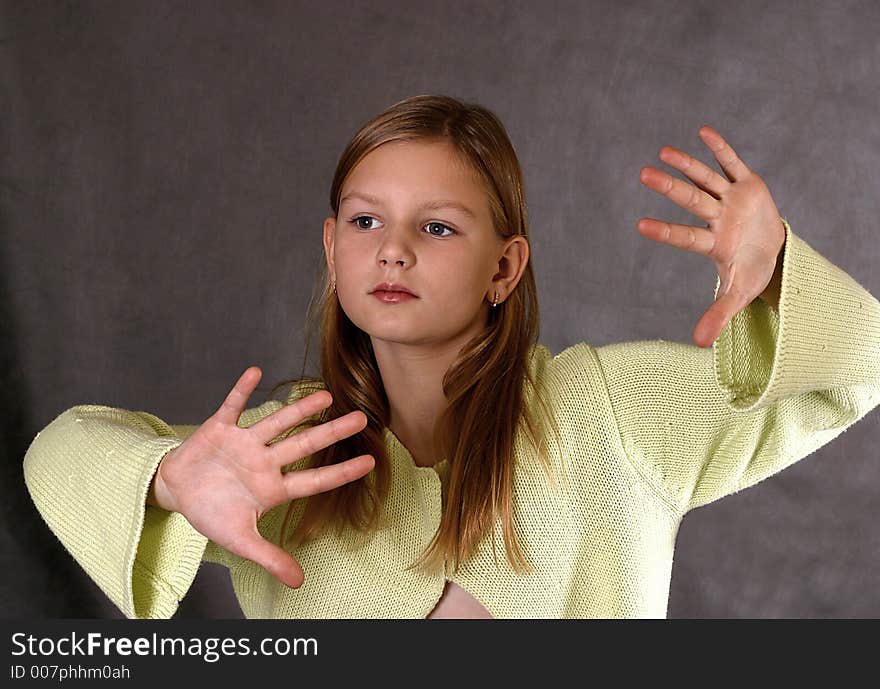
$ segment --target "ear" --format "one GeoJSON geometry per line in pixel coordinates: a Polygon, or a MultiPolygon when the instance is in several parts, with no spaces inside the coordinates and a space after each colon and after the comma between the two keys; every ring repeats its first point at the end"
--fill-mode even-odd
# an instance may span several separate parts
{"type": "Polygon", "coordinates": [[[325,258],[327,263],[331,284],[335,284],[335,261],[334,248],[336,219],[333,215],[325,219],[323,229],[323,241],[325,253],[325,258]]]}
{"type": "Polygon", "coordinates": [[[523,235],[517,234],[506,240],[498,260],[498,272],[493,276],[488,297],[490,303],[493,299],[497,291],[499,303],[503,302],[513,291],[520,280],[529,260],[530,254],[528,241],[523,235]]]}

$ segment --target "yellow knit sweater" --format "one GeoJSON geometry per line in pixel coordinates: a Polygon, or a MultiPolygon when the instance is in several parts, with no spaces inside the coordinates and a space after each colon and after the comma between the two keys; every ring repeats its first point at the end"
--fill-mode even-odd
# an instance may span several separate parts
{"type": "MultiPolygon", "coordinates": [[[[562,448],[549,439],[551,455],[561,455],[565,479],[552,488],[521,438],[516,439],[515,530],[535,573],[517,576],[503,554],[494,562],[490,538],[454,575],[442,570],[430,575],[406,568],[423,550],[439,525],[447,464],[420,468],[389,429],[384,432],[392,469],[392,487],[385,508],[386,526],[365,543],[328,534],[297,549],[293,554],[303,567],[306,582],[298,589],[289,589],[260,567],[223,549],[196,531],[183,516],[144,504],[148,487],[160,459],[197,428],[170,425],[151,414],[97,405],[78,405],[63,412],[36,435],[24,458],[25,481],[39,513],[78,563],[128,618],[169,618],[189,588],[203,559],[228,566],[242,611],[249,618],[424,618],[435,607],[448,578],[467,590],[496,618],[665,617],[677,530],[684,513],[770,477],[830,441],[880,403],[880,303],[857,282],[810,247],[787,224],[779,312],[757,298],[728,325],[711,350],[664,340],[617,343],[596,348],[582,341],[554,356],[542,345],[534,346],[529,364],[561,431],[562,448]]],[[[275,542],[286,504],[269,511],[259,522],[260,533],[275,542]]],[[[246,410],[238,424],[245,428],[281,407],[281,401],[270,401],[246,410]]],[[[498,544],[503,542],[500,522],[496,522],[498,544]]]]}

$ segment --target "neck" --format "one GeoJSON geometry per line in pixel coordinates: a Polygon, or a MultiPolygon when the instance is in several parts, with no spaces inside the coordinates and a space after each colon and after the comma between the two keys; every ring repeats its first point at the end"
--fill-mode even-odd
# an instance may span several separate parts
{"type": "Polygon", "coordinates": [[[373,348],[390,407],[390,419],[389,428],[409,452],[417,466],[431,466],[443,459],[432,441],[434,425],[448,403],[442,389],[443,376],[458,356],[462,346],[473,336],[469,333],[459,340],[446,342],[441,345],[417,346],[380,340],[373,338],[373,348]]]}

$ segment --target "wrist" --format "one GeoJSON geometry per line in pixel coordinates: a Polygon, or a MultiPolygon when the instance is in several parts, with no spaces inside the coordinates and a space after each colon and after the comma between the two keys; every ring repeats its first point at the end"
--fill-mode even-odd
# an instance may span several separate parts
{"type": "Polygon", "coordinates": [[[164,455],[157,466],[156,470],[153,475],[148,491],[146,500],[147,504],[171,511],[168,507],[164,505],[160,499],[160,490],[163,497],[166,493],[164,487],[164,482],[161,488],[157,485],[162,482],[161,473],[162,465],[168,457],[172,455],[176,448],[164,455]]]}
{"type": "Polygon", "coordinates": [[[158,507],[158,502],[156,497],[155,488],[156,479],[157,473],[154,473],[153,477],[150,484],[146,499],[146,503],[153,506],[158,507]]]}

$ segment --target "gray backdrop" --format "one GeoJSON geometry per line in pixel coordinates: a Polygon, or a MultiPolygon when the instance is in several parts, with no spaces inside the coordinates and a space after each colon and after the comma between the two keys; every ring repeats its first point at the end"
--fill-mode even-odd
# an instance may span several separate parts
{"type": "MultiPolygon", "coordinates": [[[[321,232],[331,177],[343,145],[362,122],[402,97],[438,92],[485,104],[504,120],[521,160],[530,207],[532,248],[543,316],[540,341],[556,352],[583,339],[597,346],[615,341],[658,338],[685,342],[713,296],[716,275],[711,260],[646,240],[635,227],[641,216],[693,223],[696,219],[639,183],[639,169],[648,163],[667,170],[656,155],[667,144],[713,161],[696,132],[703,123],[715,126],[766,181],[782,213],[801,237],[873,293],[880,296],[877,102],[880,97],[880,5],[874,2],[611,2],[361,3],[324,0],[319,3],[259,2],[4,3],[0,8],[0,318],[2,325],[2,616],[7,617],[120,617],[120,613],[85,575],[43,523],[24,489],[20,462],[33,436],[63,410],[81,402],[151,411],[172,423],[202,423],[249,364],[262,366],[264,378],[252,401],[263,401],[273,383],[300,372],[306,306],[322,259],[321,232]]],[[[879,415],[873,412],[826,447],[758,486],[689,513],[677,538],[668,617],[875,617],[880,614],[879,415]]],[[[181,617],[240,617],[225,568],[205,563],[177,615],[181,617]]]]}

